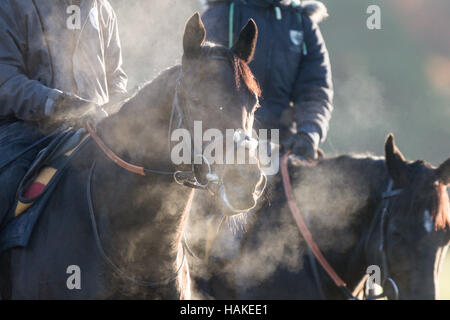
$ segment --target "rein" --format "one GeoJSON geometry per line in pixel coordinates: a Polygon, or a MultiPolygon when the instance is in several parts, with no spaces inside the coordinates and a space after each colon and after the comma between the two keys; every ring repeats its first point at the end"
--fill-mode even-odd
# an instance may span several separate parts
{"type": "MultiPolygon", "coordinates": [[[[131,164],[131,163],[127,162],[121,158],[109,148],[97,134],[90,124],[89,121],[86,125],[86,128],[90,135],[97,145],[110,160],[127,171],[135,174],[143,176],[147,176],[147,174],[174,175],[177,173],[190,173],[192,172],[172,171],[166,171],[160,170],[148,169],[144,167],[131,164]]],[[[178,180],[174,177],[176,181],[178,180]]]]}
{"type": "Polygon", "coordinates": [[[333,281],[337,287],[341,289],[346,296],[352,299],[356,299],[348,289],[346,284],[331,266],[323,255],[313,237],[297,205],[293,195],[288,170],[288,163],[290,151],[285,153],[282,159],[281,168],[282,177],[285,194],[287,198],[289,207],[294,218],[301,233],[315,257],[333,281]]]}
{"type": "MultiPolygon", "coordinates": [[[[87,120],[86,124],[86,128],[88,132],[97,145],[110,160],[120,167],[127,171],[144,177],[150,174],[173,176],[174,181],[178,184],[195,189],[206,189],[207,185],[200,184],[195,174],[194,168],[190,171],[169,171],[149,169],[142,166],[138,166],[130,163],[124,160],[111,150],[97,134],[95,130],[87,120]]],[[[172,129],[175,111],[178,113],[178,127],[181,125],[186,115],[179,101],[179,88],[181,84],[182,69],[176,81],[174,97],[169,123],[168,141],[169,153],[170,155],[170,137],[172,129]]],[[[209,174],[212,175],[211,169],[208,163],[209,170],[209,174]]]]}
{"type": "MultiPolygon", "coordinates": [[[[149,287],[158,287],[167,285],[177,279],[185,263],[186,257],[186,251],[191,252],[190,248],[188,247],[184,236],[181,241],[183,252],[182,262],[174,274],[160,281],[154,282],[136,279],[128,275],[113,262],[106,253],[101,242],[95,216],[92,195],[92,179],[96,164],[94,160],[89,172],[87,183],[87,198],[91,223],[92,228],[96,245],[103,259],[113,270],[116,274],[138,286],[149,287]]],[[[194,171],[168,171],[148,169],[142,166],[138,166],[130,163],[124,160],[111,150],[97,134],[88,121],[86,121],[86,128],[91,137],[103,153],[114,163],[127,171],[144,177],[150,174],[164,175],[173,176],[174,181],[178,184],[195,189],[206,189],[196,184],[197,182],[194,171]],[[192,178],[195,182],[189,182],[192,178]]],[[[179,77],[175,91],[175,95],[169,127],[169,140],[170,138],[170,132],[172,125],[173,114],[175,109],[180,113],[180,109],[178,99],[178,93],[179,77]]]]}
{"type": "Polygon", "coordinates": [[[144,168],[140,166],[133,165],[125,161],[118,156],[109,148],[105,144],[96,133],[88,122],[86,125],[87,130],[92,138],[96,143],[100,149],[104,152],[107,157],[119,166],[127,171],[143,176],[147,176],[144,168]]]}
{"type": "MultiPolygon", "coordinates": [[[[196,175],[194,164],[191,171],[168,171],[148,169],[125,161],[109,148],[99,136],[87,120],[86,128],[91,137],[103,153],[114,163],[128,172],[145,177],[149,174],[172,176],[174,181],[178,184],[194,189],[203,189],[215,194],[210,187],[211,183],[218,186],[217,194],[221,196],[225,204],[233,213],[241,213],[229,203],[225,190],[220,177],[212,171],[212,167],[209,160],[204,155],[200,154],[203,161],[207,166],[208,171],[205,176],[205,182],[201,181],[196,175]]],[[[92,178],[95,168],[95,160],[89,171],[87,186],[87,198],[91,223],[96,245],[102,257],[117,274],[123,278],[137,285],[147,287],[156,287],[165,285],[177,279],[186,259],[186,251],[194,256],[187,244],[185,234],[183,234],[181,241],[183,249],[183,256],[181,264],[175,273],[171,276],[161,281],[155,282],[150,282],[136,279],[128,275],[115,264],[107,255],[102,245],[97,226],[92,198],[92,178]]],[[[176,127],[181,127],[184,121],[189,120],[189,110],[186,106],[188,97],[186,96],[178,97],[182,88],[181,80],[182,76],[182,69],[176,81],[174,96],[169,122],[168,139],[169,155],[171,144],[170,138],[172,131],[176,113],[178,113],[176,127]],[[185,109],[180,102],[180,100],[186,102],[185,109]]],[[[234,132],[233,139],[236,144],[250,149],[251,139],[241,132],[234,132]]],[[[225,57],[212,56],[213,59],[225,59],[225,57]]],[[[221,139],[225,139],[228,136],[222,136],[221,139]]]]}
{"type": "MultiPolygon", "coordinates": [[[[212,192],[209,187],[211,183],[218,184],[220,177],[212,171],[212,167],[209,160],[200,152],[194,149],[194,157],[197,156],[201,157],[203,162],[207,165],[208,172],[203,179],[199,179],[196,175],[194,160],[192,165],[192,169],[188,171],[169,171],[149,169],[142,166],[138,166],[130,163],[124,160],[111,150],[97,134],[95,130],[88,121],[86,124],[86,128],[90,135],[97,145],[109,159],[122,168],[129,172],[142,176],[147,176],[148,174],[167,175],[172,175],[175,182],[178,184],[195,189],[203,189],[212,192]],[[204,182],[200,180],[206,180],[204,182]]],[[[188,98],[185,94],[180,97],[180,91],[185,93],[182,87],[182,68],[176,82],[169,122],[168,137],[168,147],[169,155],[171,148],[171,134],[174,127],[175,113],[177,113],[177,123],[175,128],[180,128],[185,121],[190,121],[189,112],[189,105],[187,102],[188,98]],[[184,109],[180,101],[185,101],[184,109]]],[[[254,139],[247,137],[242,131],[236,131],[233,135],[233,139],[236,144],[249,148],[251,144],[254,144],[254,139]]],[[[218,56],[212,56],[211,59],[224,60],[228,60],[227,58],[218,56]]],[[[221,139],[223,140],[228,136],[222,136],[221,139]]],[[[210,145],[216,141],[214,140],[209,143],[210,145]]]]}
{"type": "Polygon", "coordinates": [[[184,241],[182,241],[183,255],[181,264],[173,275],[164,279],[160,281],[154,282],[139,280],[129,276],[121,269],[109,258],[104,249],[102,245],[95,217],[92,196],[92,176],[93,178],[96,162],[95,164],[95,160],[89,171],[87,183],[87,198],[90,216],[91,224],[93,231],[96,245],[102,257],[118,275],[127,280],[137,285],[145,287],[158,287],[166,285],[174,281],[178,278],[179,274],[183,267],[186,259],[186,245],[184,241]]]}
{"type": "MultiPolygon", "coordinates": [[[[302,214],[299,209],[294,198],[290,181],[288,169],[288,163],[290,152],[288,150],[282,158],[281,169],[283,183],[285,194],[287,198],[290,210],[298,227],[310,250],[325,271],[339,289],[349,298],[353,300],[360,300],[350,292],[346,284],[328,262],[320,250],[309,229],[302,214]]],[[[399,290],[397,285],[393,279],[389,276],[387,256],[386,251],[386,242],[385,237],[387,216],[390,199],[399,195],[403,191],[400,189],[396,190],[392,190],[393,183],[392,179],[389,183],[388,190],[382,194],[381,212],[378,210],[375,214],[369,230],[369,235],[366,239],[366,252],[368,242],[371,235],[374,231],[377,224],[377,220],[379,220],[380,234],[379,244],[377,250],[377,254],[381,256],[381,260],[383,271],[382,289],[387,282],[392,288],[395,294],[394,299],[398,300],[399,294],[399,290]]],[[[366,298],[371,300],[386,297],[386,294],[374,295],[369,292],[369,296],[366,298]]]]}

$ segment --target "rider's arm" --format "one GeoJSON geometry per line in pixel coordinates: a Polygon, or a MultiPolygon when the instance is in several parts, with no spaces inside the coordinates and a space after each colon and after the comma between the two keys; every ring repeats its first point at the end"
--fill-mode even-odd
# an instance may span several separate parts
{"type": "Polygon", "coordinates": [[[109,20],[107,24],[105,43],[105,56],[106,72],[108,85],[108,89],[110,101],[114,101],[127,92],[127,84],[128,78],[122,67],[122,56],[118,25],[116,15],[112,9],[109,14],[109,20]]]}
{"type": "Polygon", "coordinates": [[[26,68],[24,57],[26,46],[26,40],[23,35],[26,35],[25,22],[16,16],[8,1],[4,1],[0,6],[0,117],[13,117],[24,120],[37,121],[45,118],[45,107],[58,97],[61,92],[57,90],[50,88],[35,80],[29,79],[26,73],[26,68]]]}
{"type": "Polygon", "coordinates": [[[317,147],[320,141],[324,141],[328,131],[329,123],[333,109],[333,89],[331,69],[328,52],[322,35],[317,24],[312,21],[307,15],[303,15],[304,39],[307,51],[301,63],[299,74],[296,81],[293,99],[298,132],[308,134],[314,141],[317,147]]]}

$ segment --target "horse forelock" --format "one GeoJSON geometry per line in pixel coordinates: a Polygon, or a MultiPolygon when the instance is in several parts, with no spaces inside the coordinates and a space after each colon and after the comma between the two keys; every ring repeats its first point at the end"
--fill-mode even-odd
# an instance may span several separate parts
{"type": "Polygon", "coordinates": [[[449,197],[446,186],[440,183],[436,186],[437,192],[437,200],[435,203],[435,208],[433,208],[432,216],[434,220],[435,226],[435,230],[442,230],[450,227],[450,202],[449,197]]]}
{"type": "Polygon", "coordinates": [[[240,58],[234,55],[233,63],[235,75],[236,88],[241,89],[241,83],[243,82],[248,90],[254,95],[259,98],[262,94],[260,86],[249,67],[247,63],[240,58]]]}
{"type": "Polygon", "coordinates": [[[443,230],[450,227],[450,209],[449,198],[446,186],[439,182],[435,181],[435,176],[432,174],[433,170],[431,165],[424,161],[415,161],[411,166],[414,176],[418,177],[419,183],[415,183],[413,180],[411,184],[415,190],[414,195],[418,200],[427,201],[424,199],[432,199],[430,216],[434,223],[434,227],[435,231],[443,230]],[[423,188],[423,186],[428,186],[431,184],[433,188],[423,188]],[[424,191],[424,194],[417,194],[424,191]]]}
{"type": "Polygon", "coordinates": [[[408,186],[404,188],[403,201],[399,204],[405,208],[404,212],[408,212],[413,213],[413,207],[419,207],[430,205],[430,217],[434,223],[435,232],[443,229],[450,228],[450,210],[449,197],[445,185],[435,181],[432,166],[424,161],[420,160],[413,163],[409,164],[409,168],[410,182],[408,186]]]}
{"type": "Polygon", "coordinates": [[[205,58],[218,57],[224,58],[229,61],[232,65],[234,73],[235,82],[235,86],[237,90],[243,89],[242,83],[249,92],[249,93],[253,95],[258,98],[260,98],[262,93],[258,81],[257,81],[247,63],[236,55],[232,50],[220,45],[215,44],[210,42],[206,42],[202,47],[201,52],[201,56],[205,58]]]}

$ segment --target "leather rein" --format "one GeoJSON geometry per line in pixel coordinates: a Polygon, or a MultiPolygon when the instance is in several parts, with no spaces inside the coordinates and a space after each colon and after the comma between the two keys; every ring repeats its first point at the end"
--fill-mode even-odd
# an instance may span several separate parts
{"type": "Polygon", "coordinates": [[[135,278],[128,275],[109,258],[104,249],[100,238],[95,216],[93,203],[92,196],[92,177],[93,177],[96,164],[95,160],[89,171],[87,186],[87,196],[90,218],[96,244],[97,247],[104,261],[112,268],[115,273],[126,280],[130,281],[136,285],[146,287],[158,287],[166,285],[174,281],[178,278],[179,274],[183,267],[186,259],[186,245],[183,240],[181,244],[182,245],[183,251],[182,261],[180,265],[174,273],[170,276],[160,281],[155,282],[140,280],[135,278]]]}
{"type": "MultiPolygon", "coordinates": [[[[345,296],[353,300],[360,300],[348,289],[347,285],[328,262],[315,241],[299,208],[293,195],[288,169],[288,164],[290,151],[287,151],[282,158],[281,170],[284,189],[290,210],[295,221],[301,233],[313,255],[338,288],[343,292],[345,296]]],[[[399,195],[403,191],[400,189],[396,190],[392,190],[393,183],[391,179],[389,183],[388,190],[382,194],[381,214],[377,211],[371,224],[369,235],[366,239],[366,251],[367,249],[367,243],[374,230],[378,220],[380,220],[378,224],[380,228],[380,234],[379,245],[376,252],[381,256],[381,260],[383,269],[383,288],[386,283],[390,284],[395,294],[394,299],[398,299],[399,295],[398,287],[394,280],[389,275],[385,241],[386,224],[389,204],[391,198],[399,195]]],[[[370,295],[364,298],[372,300],[385,297],[385,295],[370,295]]]]}
{"type": "MultiPolygon", "coordinates": [[[[158,287],[167,285],[177,279],[184,265],[186,258],[186,251],[191,252],[185,241],[184,235],[181,241],[183,252],[182,262],[175,272],[170,276],[160,281],[155,282],[140,280],[128,275],[109,258],[105,251],[101,242],[97,225],[95,215],[92,197],[92,180],[96,164],[95,160],[89,171],[87,186],[87,197],[91,223],[92,228],[96,245],[102,257],[117,275],[139,286],[146,287],[158,287]]],[[[113,162],[120,167],[127,171],[144,177],[149,174],[164,175],[172,175],[176,183],[182,185],[195,189],[205,189],[206,186],[198,184],[194,170],[190,171],[167,171],[150,169],[132,164],[124,160],[109,148],[97,134],[89,122],[86,122],[86,128],[89,134],[101,151],[113,162]],[[194,182],[187,180],[194,178],[194,182]]],[[[180,120],[182,117],[180,110],[178,95],[178,88],[181,82],[181,78],[182,70],[180,72],[175,89],[175,94],[170,118],[169,131],[169,141],[172,128],[172,122],[175,111],[178,111],[180,120]]],[[[190,205],[189,200],[186,207],[190,205]]],[[[193,194],[191,193],[190,199],[193,194]]]]}

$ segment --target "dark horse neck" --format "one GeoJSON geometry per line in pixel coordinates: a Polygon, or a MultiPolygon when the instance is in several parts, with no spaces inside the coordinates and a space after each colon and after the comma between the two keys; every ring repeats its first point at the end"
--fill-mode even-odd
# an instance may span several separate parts
{"type": "MultiPolygon", "coordinates": [[[[326,204],[323,212],[328,216],[327,227],[320,226],[317,231],[320,247],[320,234],[328,234],[333,240],[331,246],[323,243],[324,252],[332,266],[346,283],[349,289],[353,290],[359,283],[366,273],[368,265],[366,248],[365,246],[370,226],[380,204],[382,194],[387,188],[389,179],[384,160],[375,159],[370,157],[364,158],[355,158],[347,156],[343,156],[335,159],[330,159],[330,172],[337,171],[342,173],[330,177],[330,187],[335,189],[332,193],[334,208],[329,208],[326,204]]],[[[342,293],[324,272],[321,277],[324,281],[327,298],[343,299],[342,293]]],[[[328,189],[325,193],[329,193],[332,189],[328,189]]]]}
{"type": "MultiPolygon", "coordinates": [[[[357,285],[364,275],[367,267],[365,253],[361,246],[377,207],[379,199],[389,180],[384,161],[371,158],[355,158],[348,155],[324,160],[313,166],[301,165],[290,168],[293,190],[299,209],[309,222],[311,234],[329,263],[346,283],[351,290],[357,285]]],[[[305,242],[298,229],[286,202],[281,177],[277,177],[273,186],[270,206],[264,206],[251,226],[246,236],[241,253],[242,270],[250,273],[243,276],[244,290],[238,289],[238,298],[249,299],[322,299],[308,256],[305,242]],[[254,265],[265,265],[265,269],[258,272],[253,268],[245,267],[249,260],[254,265]],[[301,267],[297,270],[291,267],[297,263],[301,267]],[[264,270],[277,270],[273,274],[264,270]]],[[[317,263],[317,265],[322,290],[326,299],[346,299],[343,293],[317,263]]],[[[226,291],[220,298],[228,298],[226,291]]],[[[222,288],[217,291],[223,293],[222,288]]]]}
{"type": "Polygon", "coordinates": [[[130,99],[124,104],[118,113],[108,118],[99,125],[98,131],[100,136],[111,149],[125,159],[136,164],[157,169],[159,164],[163,169],[167,169],[169,165],[168,134],[168,129],[176,82],[182,66],[176,66],[167,70],[161,74],[153,81],[145,85],[130,99]]]}
{"type": "MultiPolygon", "coordinates": [[[[93,194],[100,234],[107,254],[124,273],[137,280],[155,282],[165,279],[176,273],[180,263],[180,253],[182,230],[187,215],[184,210],[190,191],[174,183],[171,176],[157,175],[151,174],[145,177],[131,173],[116,165],[104,155],[98,163],[93,182],[93,194]]],[[[164,72],[156,79],[142,88],[136,95],[123,105],[120,111],[100,124],[97,130],[99,135],[112,150],[125,160],[148,168],[160,170],[173,170],[168,153],[167,140],[169,121],[175,85],[180,67],[174,67],[164,72]]],[[[113,277],[113,284],[119,283],[121,288],[126,288],[131,297],[158,298],[179,298],[180,281],[175,281],[167,286],[157,289],[140,287],[123,279],[113,277]]]]}

